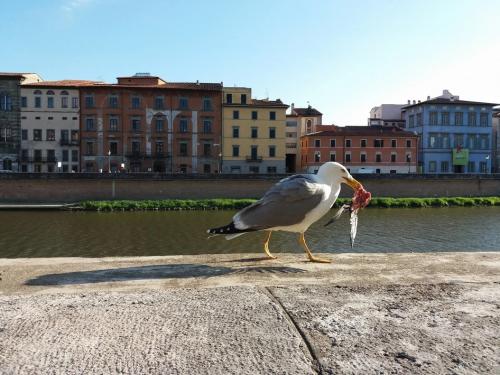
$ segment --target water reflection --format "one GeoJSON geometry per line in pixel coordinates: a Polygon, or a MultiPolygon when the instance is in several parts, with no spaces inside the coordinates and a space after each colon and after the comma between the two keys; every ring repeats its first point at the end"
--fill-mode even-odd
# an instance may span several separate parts
{"type": "MultiPolygon", "coordinates": [[[[261,253],[264,237],[263,233],[250,233],[230,241],[220,237],[207,239],[206,229],[227,223],[235,212],[228,211],[178,211],[172,212],[89,213],[85,212],[0,212],[0,257],[17,257],[80,256],[88,257],[228,253],[261,253]]],[[[354,249],[350,249],[348,214],[325,229],[322,225],[329,219],[329,215],[311,227],[306,235],[310,247],[317,252],[376,252],[483,251],[500,250],[500,207],[476,208],[383,209],[367,209],[360,213],[358,232],[354,249]]],[[[271,251],[277,254],[284,252],[302,253],[295,235],[290,233],[276,233],[272,238],[271,251]]]]}

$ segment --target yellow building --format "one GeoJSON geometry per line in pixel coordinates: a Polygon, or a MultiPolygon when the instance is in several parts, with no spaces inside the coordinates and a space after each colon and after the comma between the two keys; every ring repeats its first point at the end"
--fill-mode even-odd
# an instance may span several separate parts
{"type": "Polygon", "coordinates": [[[223,164],[222,173],[285,173],[285,139],[286,111],[288,106],[278,99],[273,101],[267,99],[263,100],[251,99],[251,88],[235,87],[223,87],[223,149],[222,154],[223,164]]]}

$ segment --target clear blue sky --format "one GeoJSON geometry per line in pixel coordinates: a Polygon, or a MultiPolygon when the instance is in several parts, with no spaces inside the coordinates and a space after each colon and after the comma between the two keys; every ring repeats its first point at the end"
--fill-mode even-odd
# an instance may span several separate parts
{"type": "Polygon", "coordinates": [[[38,72],[45,80],[68,79],[87,79],[114,82],[116,77],[141,72],[150,72],[171,81],[203,81],[253,87],[253,96],[279,98],[288,103],[305,106],[307,101],[324,113],[324,122],[342,125],[366,123],[370,108],[381,103],[405,103],[407,99],[424,99],[427,95],[438,96],[445,87],[463,99],[500,102],[500,0],[338,1],[267,1],[111,0],[2,1],[0,71],[21,71],[38,72]]]}

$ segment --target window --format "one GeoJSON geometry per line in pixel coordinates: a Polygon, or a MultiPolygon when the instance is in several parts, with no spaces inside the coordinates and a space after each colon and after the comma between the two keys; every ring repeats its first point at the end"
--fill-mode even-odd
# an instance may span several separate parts
{"type": "Polygon", "coordinates": [[[449,112],[442,112],[441,115],[441,124],[444,125],[450,125],[450,116],[449,112]]]}
{"type": "Polygon", "coordinates": [[[23,96],[22,98],[21,96],[21,107],[25,108],[26,106],[27,108],[27,97],[23,96]]]}
{"type": "Polygon", "coordinates": [[[351,153],[349,152],[345,154],[345,161],[346,163],[350,163],[351,161],[351,153]]]}
{"type": "Polygon", "coordinates": [[[473,161],[469,161],[468,164],[468,173],[474,173],[475,171],[475,162],[473,161]]]}
{"type": "Polygon", "coordinates": [[[396,162],[396,155],[397,154],[393,153],[391,155],[391,162],[394,163],[396,162]]]}
{"type": "Polygon", "coordinates": [[[86,155],[93,155],[94,153],[94,143],[92,142],[86,142],[86,155]]]}
{"type": "Polygon", "coordinates": [[[312,132],[312,122],[309,118],[309,120],[307,120],[306,125],[306,132],[308,133],[312,132]]]}
{"type": "Polygon", "coordinates": [[[139,117],[132,117],[131,122],[131,127],[132,131],[137,132],[139,132],[141,127],[141,122],[139,117]]]}
{"type": "Polygon", "coordinates": [[[286,126],[289,127],[297,127],[297,121],[286,121],[286,126]]]}
{"type": "Polygon", "coordinates": [[[187,133],[188,131],[188,123],[187,119],[181,119],[179,122],[179,131],[182,133],[187,133]]]}
{"type": "Polygon", "coordinates": [[[164,122],[163,118],[156,118],[155,125],[156,132],[160,133],[164,131],[164,122]]]}
{"type": "Polygon", "coordinates": [[[476,126],[476,113],[474,112],[468,112],[468,125],[471,126],[476,126]]]}
{"type": "Polygon", "coordinates": [[[86,118],[85,125],[86,123],[86,131],[94,131],[94,119],[89,117],[90,118],[86,118]]]}
{"type": "Polygon", "coordinates": [[[71,140],[74,141],[78,141],[79,139],[79,131],[77,130],[71,130],[71,140]]]}
{"type": "Polygon", "coordinates": [[[411,162],[411,153],[407,153],[406,156],[406,162],[409,163],[411,162]]]}
{"type": "Polygon", "coordinates": [[[438,125],[438,113],[436,112],[430,112],[429,115],[429,124],[432,125],[438,125]]]}
{"type": "Polygon", "coordinates": [[[330,161],[331,161],[335,162],[336,160],[336,156],[335,152],[331,152],[330,155],[330,161]]]}
{"type": "Polygon", "coordinates": [[[53,129],[46,129],[46,140],[49,141],[55,141],[55,130],[53,129]]]}
{"type": "Polygon", "coordinates": [[[231,166],[230,170],[232,174],[233,173],[241,173],[241,167],[239,166],[231,166]]]}
{"type": "Polygon", "coordinates": [[[362,162],[366,162],[366,155],[365,153],[361,153],[360,156],[360,161],[362,162]]]}
{"type": "Polygon", "coordinates": [[[239,119],[239,112],[238,110],[234,110],[233,113],[233,119],[239,119]]]}
{"type": "Polygon", "coordinates": [[[235,126],[233,126],[232,129],[232,134],[233,138],[239,138],[239,127],[235,126]]]}
{"type": "Polygon", "coordinates": [[[131,99],[131,107],[135,109],[141,108],[140,107],[140,97],[136,96],[132,96],[131,99]]]}
{"type": "Polygon", "coordinates": [[[411,140],[406,140],[406,146],[407,148],[411,148],[412,147],[411,144],[411,140]]]}
{"type": "Polygon", "coordinates": [[[268,166],[267,169],[267,173],[272,174],[277,173],[277,167],[273,166],[268,166]]]}
{"type": "Polygon", "coordinates": [[[94,96],[92,95],[86,95],[85,98],[85,107],[88,108],[93,108],[94,106],[94,96]]]}
{"type": "Polygon", "coordinates": [[[114,132],[118,131],[118,117],[114,116],[113,116],[109,118],[109,130],[110,132],[114,132]]]}
{"type": "Polygon", "coordinates": [[[164,143],[161,141],[157,141],[155,144],[155,151],[157,156],[163,154],[164,147],[164,143]]]}
{"type": "Polygon", "coordinates": [[[226,103],[228,104],[232,104],[232,94],[228,94],[230,93],[226,94],[226,103]]]}
{"type": "Polygon", "coordinates": [[[269,119],[272,120],[276,120],[276,113],[275,111],[271,111],[269,114],[269,119]]]}
{"type": "Polygon", "coordinates": [[[204,143],[203,146],[203,155],[207,157],[211,156],[211,144],[209,143],[204,143]]]}
{"type": "Polygon", "coordinates": [[[139,141],[132,141],[131,146],[132,144],[132,153],[135,154],[139,154],[140,152],[141,147],[139,146],[141,145],[139,141]]]}
{"type": "Polygon", "coordinates": [[[319,151],[315,151],[314,156],[314,162],[319,163],[321,160],[321,152],[319,151]]]}
{"type": "Polygon", "coordinates": [[[62,150],[62,161],[64,162],[68,162],[69,160],[69,152],[66,148],[65,150],[62,150]]]}
{"type": "Polygon", "coordinates": [[[422,113],[417,113],[416,118],[416,125],[418,126],[422,126],[422,113]]]}
{"type": "Polygon", "coordinates": [[[41,141],[42,139],[42,130],[40,129],[34,129],[33,132],[33,140],[36,141],[41,141]]]}
{"type": "Polygon", "coordinates": [[[397,140],[393,139],[391,141],[391,147],[393,148],[397,148],[397,140]]]}
{"type": "Polygon", "coordinates": [[[479,163],[480,173],[487,173],[487,162],[483,161],[480,161],[479,163]]]}
{"type": "Polygon", "coordinates": [[[1,96],[0,94],[0,110],[7,111],[11,111],[12,109],[12,101],[10,95],[6,94],[2,94],[1,96]]]}
{"type": "Polygon", "coordinates": [[[381,139],[375,139],[374,142],[374,147],[378,148],[382,148],[383,146],[383,140],[381,139]]]}
{"type": "Polygon", "coordinates": [[[334,139],[330,139],[330,147],[336,147],[336,140],[334,139]]]}
{"type": "Polygon", "coordinates": [[[455,112],[455,117],[454,121],[456,126],[462,126],[463,124],[463,112],[455,112]]]}
{"type": "Polygon", "coordinates": [[[28,130],[26,129],[22,129],[21,133],[22,137],[22,140],[28,140],[28,130]]]}
{"type": "Polygon", "coordinates": [[[413,115],[409,115],[409,127],[412,128],[415,126],[415,116],[413,115]]]}
{"type": "MultiPolygon", "coordinates": [[[[480,126],[484,127],[488,126],[488,114],[486,113],[481,113],[480,116],[480,126]]],[[[482,173],[484,173],[483,171],[482,173]]]]}
{"type": "Polygon", "coordinates": [[[436,161],[430,161],[429,164],[429,172],[431,173],[435,173],[436,171],[436,161]]]}
{"type": "Polygon", "coordinates": [[[251,148],[251,160],[257,160],[258,158],[258,146],[254,145],[252,145],[251,148]]]}
{"type": "Polygon", "coordinates": [[[485,134],[481,134],[479,137],[479,148],[485,150],[489,149],[489,136],[485,134]]]}
{"type": "Polygon", "coordinates": [[[37,96],[35,98],[35,108],[41,108],[41,97],[37,96]]]}
{"type": "Polygon", "coordinates": [[[250,166],[249,168],[249,172],[253,174],[257,174],[260,173],[259,166],[250,166]]]}
{"type": "Polygon", "coordinates": [[[269,146],[269,157],[276,157],[276,146],[269,146]]]}
{"type": "Polygon", "coordinates": [[[256,111],[252,111],[252,120],[257,120],[258,118],[258,112],[256,111]]]}
{"type": "Polygon", "coordinates": [[[269,138],[273,139],[276,138],[276,128],[272,127],[270,128],[269,129],[269,138]]]}
{"type": "Polygon", "coordinates": [[[241,94],[241,104],[247,104],[247,95],[245,94],[241,94]]]}
{"type": "Polygon", "coordinates": [[[34,151],[34,161],[37,162],[41,162],[42,160],[42,150],[36,149],[34,151]]]}
{"type": "Polygon", "coordinates": [[[118,142],[113,141],[109,143],[109,150],[111,154],[112,155],[116,156],[118,153],[118,142]]]}
{"type": "Polygon", "coordinates": [[[204,119],[206,120],[203,120],[203,132],[209,134],[207,133],[212,133],[212,121],[208,119],[204,119]]]}
{"type": "Polygon", "coordinates": [[[164,107],[164,98],[161,96],[155,98],[155,109],[163,109],[164,107]]]}
{"type": "Polygon", "coordinates": [[[319,139],[315,139],[315,147],[321,147],[321,140],[319,139]]]}
{"type": "Polygon", "coordinates": [[[361,141],[360,146],[364,148],[367,147],[367,140],[365,139],[361,139],[361,141]]]}
{"type": "Polygon", "coordinates": [[[48,149],[47,152],[47,161],[50,162],[55,162],[56,160],[55,154],[55,150],[51,149],[48,149]]]}
{"type": "Polygon", "coordinates": [[[454,146],[455,148],[460,146],[461,147],[465,146],[464,145],[464,135],[462,134],[455,134],[454,137],[454,146]]]}
{"type": "Polygon", "coordinates": [[[449,162],[447,161],[441,161],[441,173],[445,173],[449,172],[449,162]]]}
{"type": "Polygon", "coordinates": [[[378,153],[376,155],[376,162],[378,162],[378,163],[382,161],[381,155],[382,154],[378,153]]]}
{"type": "Polygon", "coordinates": [[[232,156],[235,157],[239,157],[239,146],[237,145],[233,145],[232,148],[232,156]]]}
{"type": "Polygon", "coordinates": [[[188,109],[188,99],[184,97],[181,97],[179,100],[179,105],[180,109],[184,109],[182,110],[188,109]]]}
{"type": "Polygon", "coordinates": [[[431,134],[433,133],[429,134],[429,140],[428,147],[431,148],[436,148],[438,147],[437,140],[437,134],[431,134]]]}
{"type": "Polygon", "coordinates": [[[188,156],[188,146],[187,142],[180,142],[179,147],[180,147],[179,150],[180,156],[188,156]]]}
{"type": "Polygon", "coordinates": [[[345,142],[345,147],[351,147],[351,141],[350,139],[346,139],[345,142]]]}
{"type": "Polygon", "coordinates": [[[78,108],[79,106],[78,98],[76,97],[72,97],[72,108],[78,108]]]}
{"type": "Polygon", "coordinates": [[[203,101],[203,111],[212,111],[212,102],[211,98],[204,98],[203,101]]]}
{"type": "Polygon", "coordinates": [[[115,95],[110,95],[108,99],[108,104],[110,108],[118,108],[118,97],[115,95]]]}
{"type": "Polygon", "coordinates": [[[251,130],[251,138],[258,138],[258,128],[256,127],[252,127],[251,130]]]}
{"type": "Polygon", "coordinates": [[[61,107],[64,108],[68,108],[68,97],[66,96],[62,96],[61,99],[61,107]]]}
{"type": "Polygon", "coordinates": [[[73,162],[79,161],[78,160],[79,158],[78,154],[79,154],[78,150],[72,150],[71,153],[71,157],[73,162]]]}

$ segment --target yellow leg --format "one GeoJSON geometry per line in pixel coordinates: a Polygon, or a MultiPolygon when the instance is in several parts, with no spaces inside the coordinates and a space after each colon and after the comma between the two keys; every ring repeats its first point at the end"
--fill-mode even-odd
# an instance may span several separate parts
{"type": "Polygon", "coordinates": [[[271,237],[272,231],[269,231],[265,242],[264,245],[264,250],[269,259],[277,259],[277,257],[272,255],[269,250],[269,242],[271,237]]]}
{"type": "Polygon", "coordinates": [[[305,233],[300,233],[299,240],[299,242],[303,247],[308,257],[311,262],[326,263],[331,263],[331,261],[327,259],[324,259],[313,256],[305,241],[304,234],[305,233]]]}

